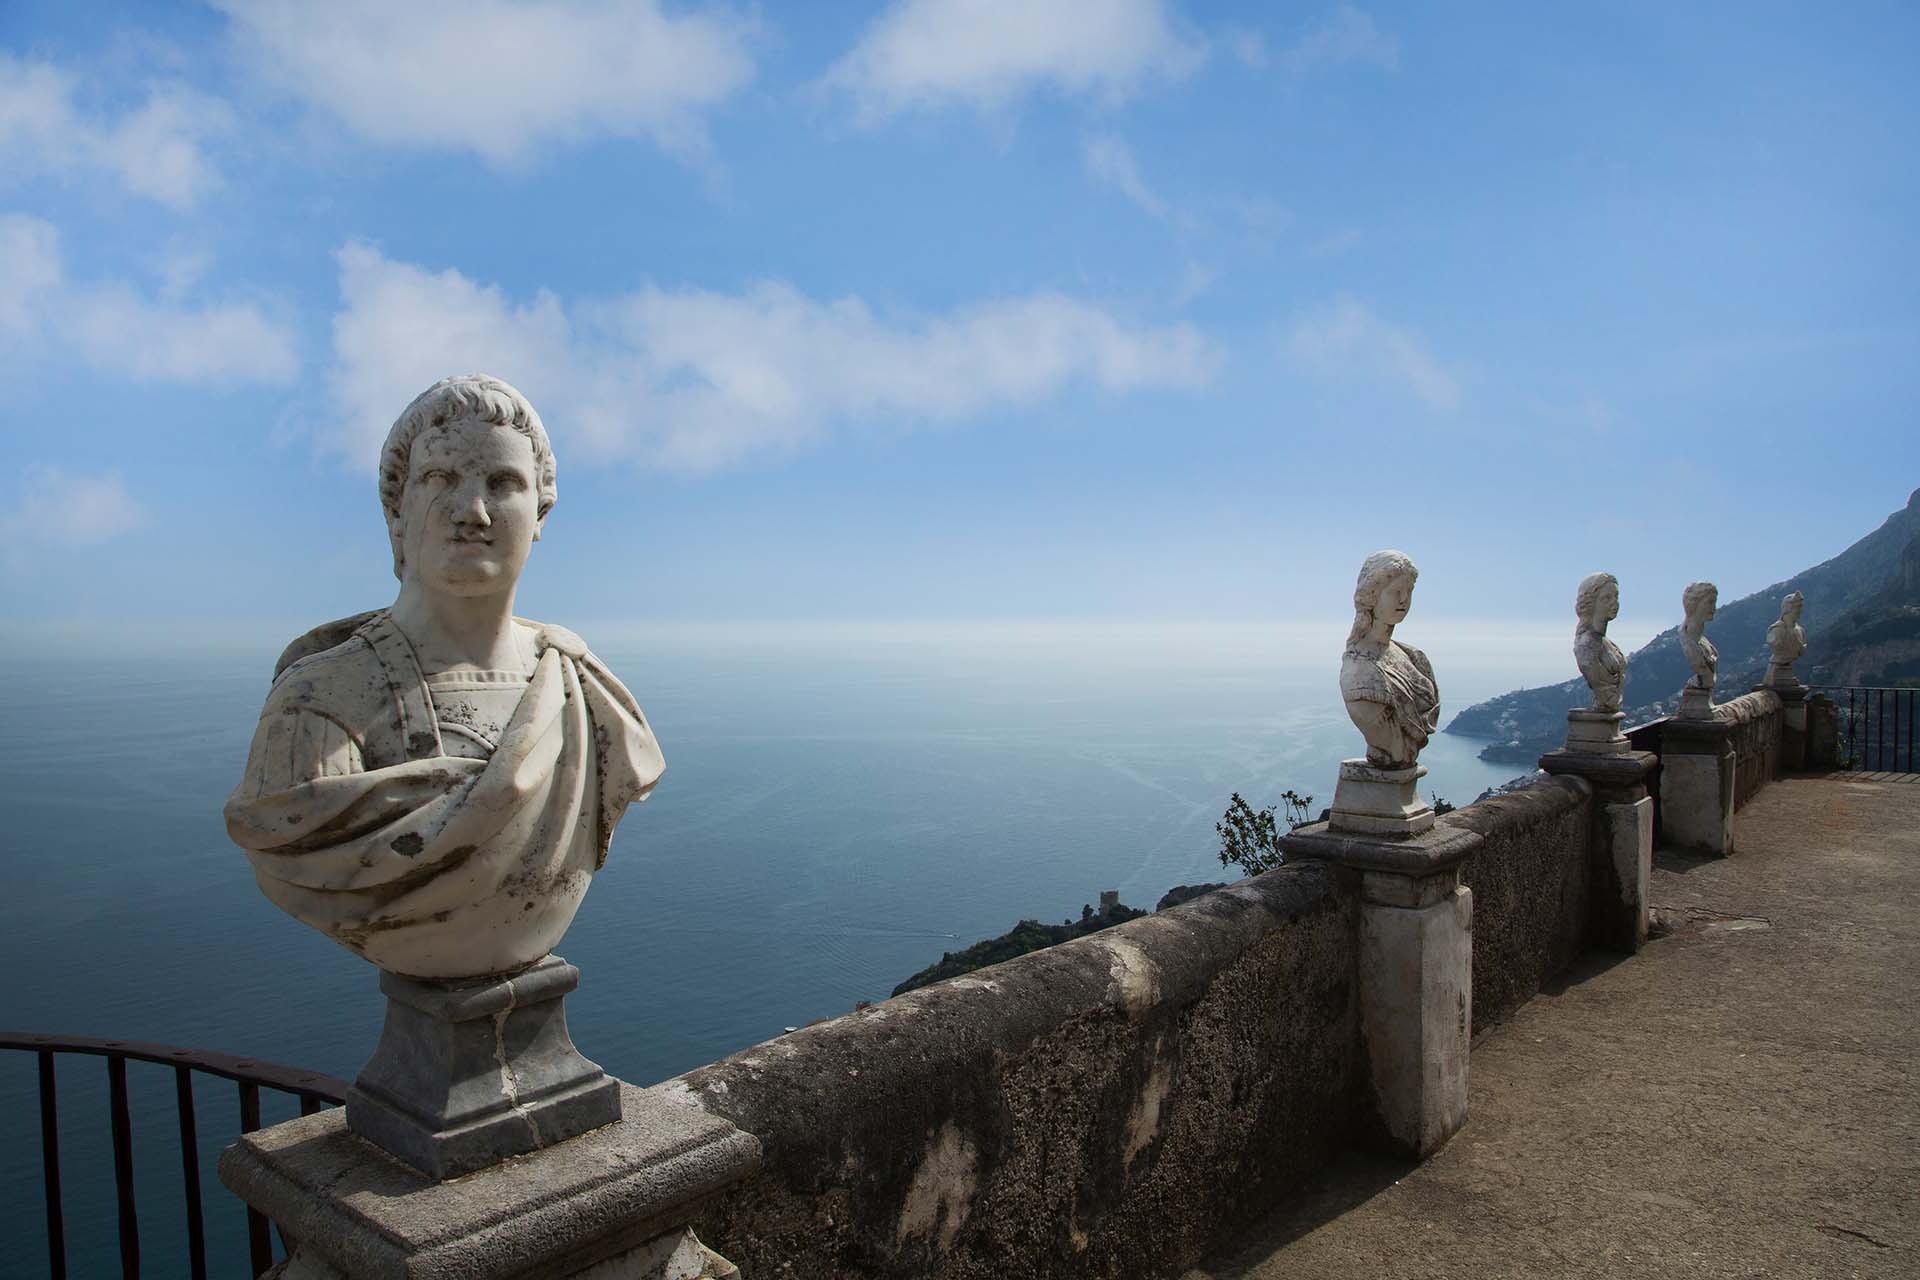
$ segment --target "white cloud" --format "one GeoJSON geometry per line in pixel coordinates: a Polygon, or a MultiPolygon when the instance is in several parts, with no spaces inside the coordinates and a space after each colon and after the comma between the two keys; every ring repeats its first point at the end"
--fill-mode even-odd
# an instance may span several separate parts
{"type": "Polygon", "coordinates": [[[151,301],[116,283],[75,290],[65,302],[61,330],[93,366],[137,380],[224,385],[251,383],[285,384],[296,376],[299,365],[291,332],[250,303],[221,303],[192,308],[151,301]]]}
{"type": "Polygon", "coordinates": [[[42,220],[18,214],[0,215],[0,331],[23,335],[37,330],[48,298],[58,289],[62,275],[56,228],[42,220]]]}
{"type": "Polygon", "coordinates": [[[80,172],[105,172],[134,193],[175,209],[187,209],[220,183],[219,174],[205,151],[209,141],[232,130],[233,116],[226,104],[180,85],[154,84],[139,106],[116,114],[83,111],[76,102],[77,79],[73,74],[50,63],[25,60],[0,51],[0,168],[17,175],[46,173],[66,178],[80,172]]]}
{"type": "Polygon", "coordinates": [[[73,474],[54,466],[35,464],[24,469],[22,489],[4,523],[15,538],[60,545],[83,545],[101,542],[137,527],[146,516],[141,506],[129,495],[117,471],[96,475],[73,474]]]}
{"type": "Polygon", "coordinates": [[[1298,320],[1291,336],[1290,350],[1298,363],[1321,376],[1350,377],[1397,382],[1427,404],[1438,409],[1452,409],[1460,403],[1461,393],[1457,379],[1429,352],[1417,333],[1388,323],[1353,299],[1343,298],[1315,314],[1298,320]]]}
{"type": "Polygon", "coordinates": [[[1177,79],[1191,72],[1205,57],[1205,45],[1184,34],[1165,0],[898,0],[868,25],[857,44],[828,70],[824,84],[851,96],[862,119],[870,122],[914,108],[960,103],[986,109],[1003,107],[1042,85],[1066,94],[1122,99],[1151,77],[1177,79]]]}
{"type": "Polygon", "coordinates": [[[1133,152],[1122,139],[1110,135],[1089,139],[1085,145],[1084,156],[1087,169],[1096,178],[1116,188],[1129,200],[1152,217],[1163,221],[1169,217],[1169,206],[1156,192],[1149,188],[1141,176],[1133,152]]]}
{"type": "Polygon", "coordinates": [[[150,300],[119,281],[76,283],[64,278],[57,228],[42,220],[13,213],[0,216],[0,329],[22,338],[50,338],[79,353],[93,368],[136,380],[202,384],[287,383],[299,372],[293,332],[250,302],[224,302],[195,306],[150,300]]]}
{"type": "Polygon", "coordinates": [[[1317,65],[1351,62],[1370,62],[1388,70],[1397,69],[1399,52],[1397,40],[1380,29],[1368,13],[1350,4],[1342,3],[1321,21],[1308,28],[1282,55],[1282,62],[1290,71],[1301,72],[1317,65]]]}
{"type": "Polygon", "coordinates": [[[324,5],[297,0],[214,0],[233,20],[242,50],[273,84],[286,86],[376,143],[467,148],[498,164],[517,163],[540,144],[573,141],[597,135],[644,136],[675,152],[699,152],[706,143],[700,115],[749,82],[755,69],[749,47],[754,25],[720,10],[669,16],[655,0],[407,0],[334,0],[324,5]]]}
{"type": "Polygon", "coordinates": [[[453,271],[431,273],[354,244],[340,251],[344,308],[336,318],[333,391],[342,415],[329,434],[340,450],[369,463],[393,418],[425,385],[454,371],[485,370],[521,386],[554,429],[601,457],[631,457],[660,467],[711,469],[753,454],[791,450],[846,426],[952,423],[1044,400],[1077,383],[1115,394],[1153,387],[1197,388],[1212,379],[1221,357],[1188,325],[1154,328],[1128,324],[1094,305],[1048,293],[972,305],[933,317],[882,319],[857,297],[821,302],[775,282],[735,293],[647,288],[620,298],[566,306],[547,292],[522,305],[453,271]]]}
{"type": "Polygon", "coordinates": [[[1218,280],[1218,271],[1196,262],[1188,262],[1182,270],[1181,281],[1175,293],[1175,304],[1184,306],[1204,294],[1218,280]]]}

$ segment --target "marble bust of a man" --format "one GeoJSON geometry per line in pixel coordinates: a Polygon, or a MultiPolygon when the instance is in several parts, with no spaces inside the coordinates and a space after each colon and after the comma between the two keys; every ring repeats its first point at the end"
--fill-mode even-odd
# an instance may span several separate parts
{"type": "Polygon", "coordinates": [[[1804,596],[1795,590],[1782,599],[1780,618],[1769,626],[1765,637],[1771,656],[1767,681],[1771,685],[1797,685],[1798,681],[1793,672],[1793,665],[1804,653],[1807,646],[1805,632],[1799,621],[1804,607],[1804,596]]]}
{"type": "Polygon", "coordinates": [[[256,729],[245,773],[225,808],[229,834],[247,852],[262,890],[276,905],[390,973],[412,978],[457,979],[513,973],[545,958],[569,925],[625,809],[648,794],[665,766],[653,733],[629,691],[571,631],[513,616],[517,582],[557,497],[555,460],[539,415],[519,392],[499,379],[476,375],[444,379],[419,396],[394,423],[382,453],[378,482],[400,588],[392,606],[318,627],[287,647],[256,729]]]}
{"type": "Polygon", "coordinates": [[[1575,606],[1577,619],[1573,650],[1577,665],[1591,692],[1591,712],[1614,713],[1621,710],[1628,663],[1623,651],[1607,635],[1607,626],[1619,613],[1619,591],[1617,579],[1612,574],[1601,572],[1588,575],[1577,587],[1575,606]]]}
{"type": "Polygon", "coordinates": [[[1684,588],[1682,600],[1684,620],[1679,632],[1681,648],[1692,673],[1682,691],[1682,710],[1684,715],[1689,706],[1702,707],[1709,705],[1717,674],[1717,649],[1704,634],[1706,624],[1714,618],[1717,607],[1717,587],[1710,582],[1696,581],[1684,588]]]}
{"type": "Polygon", "coordinates": [[[1393,639],[1393,630],[1408,614],[1418,572],[1411,559],[1401,552],[1389,550],[1370,555],[1361,568],[1354,595],[1355,616],[1342,658],[1340,684],[1346,711],[1367,742],[1366,763],[1376,768],[1396,770],[1412,767],[1438,724],[1440,699],[1433,668],[1423,652],[1393,639]]]}

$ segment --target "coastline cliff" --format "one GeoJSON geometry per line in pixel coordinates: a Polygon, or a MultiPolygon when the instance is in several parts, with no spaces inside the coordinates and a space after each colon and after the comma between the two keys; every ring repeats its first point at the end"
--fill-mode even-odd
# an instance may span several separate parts
{"type": "MultiPolygon", "coordinates": [[[[1716,696],[1723,700],[1760,682],[1768,659],[1764,636],[1787,592],[1798,591],[1805,597],[1809,648],[1799,673],[1807,683],[1890,684],[1920,680],[1920,490],[1913,492],[1905,506],[1839,555],[1739,600],[1722,603],[1707,635],[1720,647],[1721,662],[1716,696]]],[[[1565,742],[1567,709],[1587,705],[1588,689],[1577,676],[1558,684],[1514,691],[1462,709],[1442,732],[1494,740],[1479,753],[1488,762],[1530,765],[1565,742]]],[[[1673,713],[1689,671],[1679,646],[1677,626],[1661,633],[1631,656],[1623,708],[1630,726],[1673,713]]]]}

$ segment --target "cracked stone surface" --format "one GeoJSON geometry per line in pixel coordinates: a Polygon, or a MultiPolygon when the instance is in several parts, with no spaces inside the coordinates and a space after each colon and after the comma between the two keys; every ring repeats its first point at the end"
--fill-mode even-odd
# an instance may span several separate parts
{"type": "Polygon", "coordinates": [[[1920,1268],[1920,1005],[1912,981],[1920,962],[1920,776],[1883,775],[1788,779],[1768,785],[1737,815],[1741,856],[1724,860],[1657,854],[1651,898],[1669,931],[1633,957],[1589,955],[1473,1048],[1467,1126],[1426,1165],[1355,1156],[1327,1170],[1261,1238],[1234,1242],[1185,1280],[1266,1280],[1356,1276],[1915,1277],[1920,1268]]]}

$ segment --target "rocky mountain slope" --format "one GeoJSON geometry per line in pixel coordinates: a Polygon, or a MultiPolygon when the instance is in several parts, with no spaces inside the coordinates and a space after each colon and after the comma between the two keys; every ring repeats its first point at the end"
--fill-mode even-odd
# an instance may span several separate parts
{"type": "MultiPolygon", "coordinates": [[[[1721,653],[1716,698],[1722,701],[1748,689],[1763,677],[1767,660],[1765,630],[1777,617],[1781,598],[1795,589],[1804,595],[1809,648],[1797,671],[1808,683],[1879,684],[1920,677],[1920,490],[1916,490],[1903,508],[1838,556],[1737,601],[1722,601],[1707,633],[1721,653]]],[[[1489,761],[1528,764],[1564,742],[1567,709],[1587,705],[1588,690],[1578,676],[1561,684],[1514,691],[1464,709],[1443,731],[1496,740],[1479,753],[1489,761]]],[[[1631,655],[1624,703],[1629,726],[1671,713],[1689,673],[1679,646],[1677,625],[1631,655]]]]}

